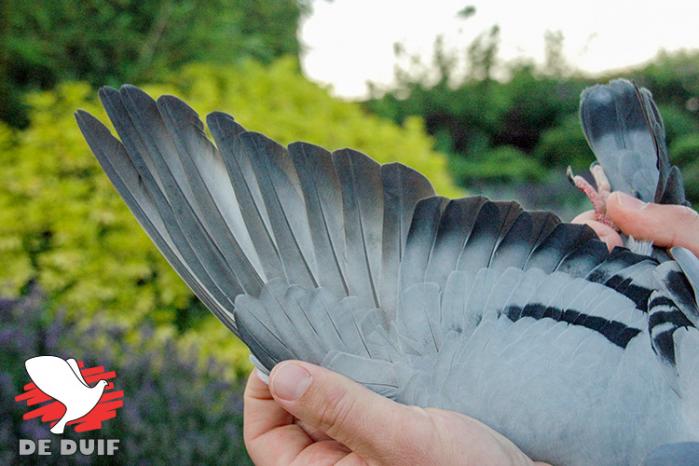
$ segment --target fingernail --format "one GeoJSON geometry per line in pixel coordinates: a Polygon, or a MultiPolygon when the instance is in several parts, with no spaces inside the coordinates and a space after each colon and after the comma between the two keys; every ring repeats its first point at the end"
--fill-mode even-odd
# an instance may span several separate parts
{"type": "Polygon", "coordinates": [[[624,209],[633,210],[639,210],[644,207],[646,203],[632,196],[622,192],[616,192],[615,195],[617,196],[619,205],[624,209]]]}
{"type": "Polygon", "coordinates": [[[272,380],[272,388],[273,392],[277,397],[287,401],[294,401],[300,398],[308,388],[312,380],[310,373],[302,367],[293,363],[282,363],[278,369],[274,373],[272,380]]]}

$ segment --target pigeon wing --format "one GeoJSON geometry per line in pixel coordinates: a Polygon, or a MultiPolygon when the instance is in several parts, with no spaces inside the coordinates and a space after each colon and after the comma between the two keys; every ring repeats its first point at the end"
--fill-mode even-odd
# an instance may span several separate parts
{"type": "MultiPolygon", "coordinates": [[[[435,196],[429,182],[415,171],[396,163],[381,166],[362,153],[347,149],[332,153],[311,144],[295,143],[286,148],[258,133],[247,131],[229,116],[216,111],[207,118],[217,145],[210,142],[195,111],[174,96],[162,96],[157,102],[132,85],[118,90],[103,88],[99,95],[122,141],[116,140],[102,124],[83,111],[77,113],[78,123],[98,159],[149,235],[192,289],[217,316],[248,343],[259,362],[268,370],[278,360],[293,357],[321,362],[326,353],[343,349],[330,343],[349,345],[342,324],[356,329],[349,353],[358,355],[354,344],[368,345],[362,329],[377,319],[390,329],[384,339],[384,353],[390,353],[390,335],[405,299],[425,300],[439,308],[427,283],[436,284],[439,293],[446,289],[451,274],[458,271],[471,281],[482,268],[502,272],[510,267],[557,272],[601,282],[615,276],[616,257],[608,259],[605,247],[588,227],[560,223],[552,214],[525,211],[515,202],[492,202],[480,197],[450,200],[435,196]],[[289,303],[287,294],[304,297],[299,303],[289,303]],[[339,317],[331,308],[339,306],[349,311],[339,317]],[[317,347],[308,342],[320,338],[326,345],[317,347]],[[301,290],[316,290],[306,297],[301,290]]],[[[426,323],[418,319],[406,327],[426,323]]]]}
{"type": "Polygon", "coordinates": [[[330,153],[312,144],[296,143],[286,148],[258,133],[246,131],[229,116],[218,112],[207,117],[217,145],[210,143],[197,116],[185,103],[171,96],[162,96],[157,102],[132,85],[116,90],[103,87],[99,95],[122,141],[116,140],[102,124],[84,111],[76,112],[77,121],[97,159],[157,246],[200,299],[234,332],[239,332],[232,314],[237,295],[260,296],[264,285],[280,277],[286,284],[327,289],[337,297],[354,296],[367,306],[382,307],[387,315],[396,314],[398,268],[416,201],[435,194],[429,182],[420,174],[400,164],[380,165],[364,154],[347,149],[330,153]]]}

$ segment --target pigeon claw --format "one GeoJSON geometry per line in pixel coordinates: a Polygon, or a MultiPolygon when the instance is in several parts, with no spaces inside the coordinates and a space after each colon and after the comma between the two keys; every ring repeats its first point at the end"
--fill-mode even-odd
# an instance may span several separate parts
{"type": "Polygon", "coordinates": [[[618,231],[617,227],[608,216],[606,210],[606,202],[611,192],[611,187],[607,177],[600,165],[595,164],[590,168],[597,188],[593,187],[585,178],[579,175],[575,175],[570,167],[567,168],[566,175],[571,183],[578,189],[583,192],[590,201],[593,207],[595,216],[595,220],[611,227],[618,231]]]}

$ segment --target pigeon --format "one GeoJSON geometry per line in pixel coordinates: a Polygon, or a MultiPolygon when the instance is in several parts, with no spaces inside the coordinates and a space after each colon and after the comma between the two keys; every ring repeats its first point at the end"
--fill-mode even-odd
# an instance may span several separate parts
{"type": "MultiPolygon", "coordinates": [[[[699,438],[699,317],[699,258],[680,248],[661,259],[619,247],[610,252],[589,227],[561,222],[553,213],[524,210],[517,202],[492,201],[480,196],[450,199],[437,195],[425,176],[399,163],[381,164],[353,149],[330,150],[300,141],[285,147],[259,133],[247,130],[226,113],[212,112],[206,119],[213,143],[197,113],[180,99],[166,94],[155,100],[133,85],[102,89],[98,93],[120,139],[89,113],[78,109],[75,116],[86,140],[103,169],[156,246],[203,303],[251,349],[253,363],[266,375],[278,362],[296,358],[334,370],[399,403],[457,411],[477,419],[509,438],[530,457],[558,465],[635,465],[692,456],[699,438]]],[[[614,188],[641,195],[656,191],[666,202],[683,200],[679,172],[667,167],[659,117],[646,90],[635,94],[636,100],[617,99],[614,88],[634,86],[622,80],[583,94],[583,123],[594,152],[614,188]],[[609,106],[585,104],[604,90],[619,110],[615,119],[608,115],[609,106]]]]}
{"type": "Polygon", "coordinates": [[[93,388],[88,385],[82,375],[76,361],[71,358],[66,360],[53,356],[39,356],[26,360],[25,365],[26,370],[34,384],[43,392],[65,406],[65,413],[50,430],[53,434],[62,434],[67,423],[87,415],[97,405],[107,384],[106,380],[99,380],[93,388]]]}

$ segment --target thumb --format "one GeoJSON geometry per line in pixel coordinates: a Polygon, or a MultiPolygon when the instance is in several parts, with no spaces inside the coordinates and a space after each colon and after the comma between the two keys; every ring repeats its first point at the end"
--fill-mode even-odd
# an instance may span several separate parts
{"type": "Polygon", "coordinates": [[[285,410],[304,423],[319,429],[335,440],[343,444],[361,456],[367,458],[381,458],[388,462],[405,453],[410,442],[406,431],[417,424],[415,411],[381,396],[343,376],[318,366],[298,361],[284,361],[275,366],[270,375],[270,387],[272,396],[285,410]]]}
{"type": "Polygon", "coordinates": [[[649,240],[658,246],[667,248],[678,246],[691,250],[695,255],[699,255],[699,214],[686,206],[645,203],[627,194],[620,192],[613,192],[607,200],[607,213],[614,223],[626,234],[638,239],[649,240]]]}

